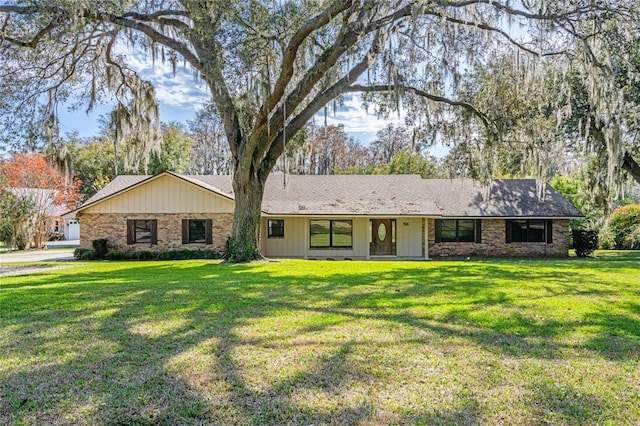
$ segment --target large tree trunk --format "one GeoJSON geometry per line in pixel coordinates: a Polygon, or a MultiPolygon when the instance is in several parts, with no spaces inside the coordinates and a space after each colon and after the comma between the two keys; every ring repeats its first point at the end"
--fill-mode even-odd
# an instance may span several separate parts
{"type": "Polygon", "coordinates": [[[244,262],[258,259],[262,257],[259,251],[258,244],[261,214],[261,207],[266,177],[262,177],[258,172],[241,170],[236,168],[233,177],[233,184],[235,203],[233,224],[231,237],[227,245],[227,260],[231,262],[244,262]]]}
{"type": "Polygon", "coordinates": [[[623,160],[622,168],[626,170],[639,185],[640,183],[640,166],[634,159],[627,150],[624,155],[623,160]]]}

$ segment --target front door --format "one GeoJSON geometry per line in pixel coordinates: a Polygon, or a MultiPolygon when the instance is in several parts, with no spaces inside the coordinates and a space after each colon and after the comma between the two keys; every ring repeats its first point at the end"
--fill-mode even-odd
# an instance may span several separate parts
{"type": "Polygon", "coordinates": [[[371,219],[372,228],[371,226],[372,233],[370,247],[370,255],[396,255],[396,219],[371,219]]]}

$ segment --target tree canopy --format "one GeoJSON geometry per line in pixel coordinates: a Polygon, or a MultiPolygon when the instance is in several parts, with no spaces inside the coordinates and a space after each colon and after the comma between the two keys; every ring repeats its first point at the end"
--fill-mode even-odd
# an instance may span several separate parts
{"type": "MultiPolygon", "coordinates": [[[[371,0],[262,0],[193,2],[189,1],[50,0],[46,1],[19,1],[0,4],[2,73],[0,104],[7,127],[21,126],[34,136],[33,117],[39,117],[45,135],[56,130],[56,107],[62,101],[90,108],[109,95],[117,100],[117,112],[113,118],[120,137],[136,137],[145,154],[157,147],[154,89],[148,81],[142,81],[131,65],[127,51],[138,49],[175,67],[184,62],[208,85],[231,151],[235,208],[231,245],[239,261],[255,257],[264,183],[291,138],[298,133],[318,110],[330,103],[339,103],[344,93],[363,92],[366,102],[383,115],[402,108],[411,123],[443,131],[448,141],[462,133],[466,140],[500,141],[500,130],[482,108],[458,90],[470,67],[484,63],[499,54],[506,54],[533,70],[562,60],[582,70],[589,103],[603,123],[613,164],[626,156],[619,137],[623,122],[616,119],[624,105],[617,94],[612,51],[627,47],[637,31],[638,4],[630,0],[569,1],[541,0],[500,1],[490,0],[401,0],[384,2],[371,0]],[[463,111],[463,115],[479,125],[453,126],[439,125],[452,115],[449,107],[463,111]],[[612,28],[616,28],[617,43],[609,43],[612,28]]],[[[553,78],[565,79],[567,66],[553,67],[553,78]]],[[[628,66],[623,73],[625,79],[633,78],[635,72],[628,66]]],[[[544,84],[544,81],[527,81],[523,84],[544,84]]]]}

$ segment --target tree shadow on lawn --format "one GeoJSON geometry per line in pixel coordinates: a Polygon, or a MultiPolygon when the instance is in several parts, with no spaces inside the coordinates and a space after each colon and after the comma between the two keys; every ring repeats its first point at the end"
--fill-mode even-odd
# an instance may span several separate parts
{"type": "MultiPolygon", "coordinates": [[[[345,398],[351,387],[374,381],[370,374],[349,361],[354,345],[362,344],[354,337],[328,343],[299,369],[284,373],[274,370],[270,379],[248,384],[246,363],[238,360],[250,356],[244,347],[267,349],[281,344],[264,333],[251,338],[238,335],[238,329],[261,321],[269,321],[280,312],[305,312],[332,320],[299,325],[280,334],[313,335],[350,322],[372,320],[415,331],[412,341],[420,345],[434,339],[460,338],[502,356],[552,358],[566,357],[557,338],[573,328],[586,325],[598,327],[600,341],[588,349],[619,360],[638,353],[640,323],[629,315],[624,335],[611,340],[611,332],[620,325],[620,318],[602,313],[573,322],[545,321],[519,313],[521,297],[496,284],[493,275],[517,285],[528,272],[453,265],[414,267],[382,272],[334,273],[323,276],[296,271],[275,273],[255,265],[219,265],[205,263],[190,267],[151,263],[130,265],[105,273],[64,274],[52,279],[45,273],[25,279],[24,288],[14,284],[1,300],[6,307],[0,315],[0,323],[10,331],[0,337],[15,339],[1,352],[19,359],[37,359],[0,376],[0,423],[190,424],[195,423],[246,424],[358,424],[363,422],[463,424],[477,423],[480,407],[473,398],[458,398],[447,409],[426,408],[405,414],[378,412],[373,397],[345,398]],[[489,321],[482,319],[482,311],[506,307],[489,321]],[[310,401],[319,395],[326,399],[321,405],[310,401]]],[[[583,290],[561,282],[571,282],[572,273],[538,273],[536,279],[554,281],[542,290],[525,293],[530,300],[567,295],[583,296],[583,290]]],[[[613,288],[590,288],[590,295],[612,296],[613,288]]],[[[580,419],[599,407],[597,400],[578,413],[580,419]]],[[[637,315],[637,304],[628,308],[637,315]]]]}

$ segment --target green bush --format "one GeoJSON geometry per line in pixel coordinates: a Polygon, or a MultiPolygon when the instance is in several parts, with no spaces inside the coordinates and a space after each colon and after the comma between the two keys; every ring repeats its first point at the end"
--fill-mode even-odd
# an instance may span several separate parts
{"type": "Polygon", "coordinates": [[[132,251],[134,252],[129,252],[127,257],[133,260],[151,260],[155,258],[155,256],[153,252],[149,251],[132,251]]]}
{"type": "Polygon", "coordinates": [[[86,248],[76,248],[74,251],[73,255],[75,259],[80,260],[92,260],[96,259],[96,255],[94,250],[86,248]]]}
{"type": "Polygon", "coordinates": [[[632,227],[630,232],[624,237],[623,242],[623,246],[628,249],[633,250],[640,250],[640,224],[636,224],[636,225],[632,227]]]}
{"type": "Polygon", "coordinates": [[[577,257],[586,257],[592,254],[598,245],[598,230],[572,230],[573,240],[573,244],[577,257]]]}
{"type": "Polygon", "coordinates": [[[632,204],[616,208],[609,217],[607,225],[609,237],[612,243],[610,248],[617,249],[629,249],[640,248],[640,204],[632,204]]]}
{"type": "Polygon", "coordinates": [[[108,250],[107,243],[107,239],[103,238],[99,239],[96,239],[92,240],[92,245],[95,252],[95,254],[96,258],[100,259],[104,259],[106,257],[108,250]]]}
{"type": "MultiPolygon", "coordinates": [[[[126,252],[115,250],[110,251],[104,256],[108,260],[114,261],[123,260],[177,260],[200,259],[221,259],[221,253],[214,250],[191,250],[183,249],[181,250],[153,251],[132,251],[126,252]]],[[[86,249],[76,249],[79,250],[88,250],[86,249]]]]}
{"type": "Polygon", "coordinates": [[[104,257],[108,260],[123,260],[127,258],[127,253],[121,251],[113,250],[115,251],[109,251],[104,257]]]}

